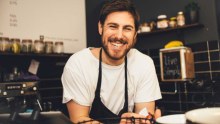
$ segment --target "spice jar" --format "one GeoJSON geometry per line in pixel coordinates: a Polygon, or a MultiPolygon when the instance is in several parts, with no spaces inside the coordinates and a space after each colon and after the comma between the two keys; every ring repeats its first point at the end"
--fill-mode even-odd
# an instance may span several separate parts
{"type": "Polygon", "coordinates": [[[58,53],[59,54],[64,52],[64,49],[63,42],[61,41],[57,42],[55,42],[54,51],[54,53],[58,53]]]}
{"type": "Polygon", "coordinates": [[[160,15],[158,16],[157,27],[159,29],[163,29],[168,27],[168,23],[167,16],[165,15],[160,15]]]}
{"type": "Polygon", "coordinates": [[[180,11],[179,13],[178,11],[177,20],[177,26],[184,26],[185,24],[185,18],[182,11],[180,11]]]}
{"type": "Polygon", "coordinates": [[[34,43],[34,52],[37,53],[43,53],[44,51],[44,42],[40,40],[35,40],[34,43]]]}
{"type": "Polygon", "coordinates": [[[26,53],[30,53],[32,48],[31,49],[32,45],[32,40],[30,39],[23,39],[22,42],[22,50],[21,48],[22,52],[26,53]]]}
{"type": "Polygon", "coordinates": [[[53,51],[53,42],[51,41],[45,41],[45,53],[52,53],[53,51]]]}
{"type": "Polygon", "coordinates": [[[2,52],[6,52],[10,51],[10,42],[8,37],[0,37],[0,51],[2,52]]]}
{"type": "Polygon", "coordinates": [[[177,26],[176,17],[171,17],[169,23],[169,27],[173,28],[177,26]]]}
{"type": "Polygon", "coordinates": [[[11,51],[14,53],[20,53],[21,50],[20,39],[14,38],[12,39],[11,40],[11,51]]]}
{"type": "Polygon", "coordinates": [[[141,27],[141,32],[150,32],[151,30],[147,23],[146,22],[142,24],[141,27]]]}

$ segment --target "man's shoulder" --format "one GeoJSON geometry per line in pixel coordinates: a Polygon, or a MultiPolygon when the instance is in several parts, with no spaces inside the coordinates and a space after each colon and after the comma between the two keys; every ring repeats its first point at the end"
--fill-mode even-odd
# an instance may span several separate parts
{"type": "Polygon", "coordinates": [[[83,49],[77,52],[72,55],[71,55],[66,64],[66,65],[70,66],[71,65],[78,65],[85,64],[85,62],[90,62],[88,61],[94,60],[94,57],[93,57],[91,52],[89,48],[84,48],[86,49],[83,49]]]}
{"type": "Polygon", "coordinates": [[[147,61],[145,62],[150,61],[152,61],[152,58],[146,54],[134,48],[130,50],[128,54],[128,58],[134,61],[134,60],[137,61],[147,61]]]}

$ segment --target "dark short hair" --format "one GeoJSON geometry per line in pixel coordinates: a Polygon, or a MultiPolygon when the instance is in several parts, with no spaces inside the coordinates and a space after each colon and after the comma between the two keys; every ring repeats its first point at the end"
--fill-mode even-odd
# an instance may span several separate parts
{"type": "Polygon", "coordinates": [[[135,28],[136,32],[138,30],[140,17],[139,18],[139,14],[136,9],[133,3],[129,0],[110,0],[112,1],[107,1],[103,6],[100,13],[99,18],[100,23],[101,23],[103,26],[106,19],[106,17],[110,14],[114,12],[122,11],[126,11],[132,14],[133,18],[134,18],[135,28]]]}

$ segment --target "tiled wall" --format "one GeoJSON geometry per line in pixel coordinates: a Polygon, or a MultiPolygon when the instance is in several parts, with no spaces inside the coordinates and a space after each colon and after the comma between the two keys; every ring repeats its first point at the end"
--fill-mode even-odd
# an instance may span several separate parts
{"type": "MultiPolygon", "coordinates": [[[[157,100],[157,105],[163,110],[163,114],[171,114],[184,113],[189,110],[198,108],[207,107],[220,106],[220,54],[219,41],[206,41],[202,42],[188,45],[192,50],[194,54],[195,72],[196,78],[190,81],[180,82],[164,82],[160,81],[160,85],[162,93],[163,99],[158,101],[157,100]]],[[[159,81],[160,79],[160,68],[159,49],[150,49],[143,52],[149,55],[153,58],[157,72],[159,81]]]]}

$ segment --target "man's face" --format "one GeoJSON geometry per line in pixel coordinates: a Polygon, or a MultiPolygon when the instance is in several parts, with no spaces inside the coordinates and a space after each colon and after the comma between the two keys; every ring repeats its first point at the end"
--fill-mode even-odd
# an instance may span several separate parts
{"type": "Polygon", "coordinates": [[[109,57],[114,60],[119,60],[123,58],[127,53],[134,45],[136,41],[136,35],[135,25],[133,17],[130,13],[123,11],[121,12],[114,12],[108,15],[104,23],[104,25],[101,25],[99,22],[99,32],[101,36],[102,34],[102,43],[104,50],[108,57],[109,57]]]}

